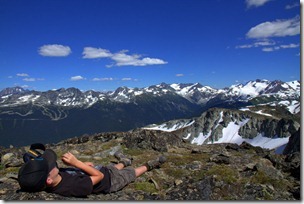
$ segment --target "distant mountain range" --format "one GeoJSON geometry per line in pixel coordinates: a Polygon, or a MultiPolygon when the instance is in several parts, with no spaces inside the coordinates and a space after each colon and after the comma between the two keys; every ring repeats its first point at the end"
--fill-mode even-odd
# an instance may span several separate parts
{"type": "Polygon", "coordinates": [[[54,142],[71,137],[102,132],[117,131],[127,131],[155,123],[159,124],[170,120],[197,117],[210,108],[246,109],[250,106],[259,107],[266,106],[280,107],[286,116],[299,115],[300,109],[300,81],[283,82],[278,80],[273,81],[263,80],[255,80],[242,84],[238,84],[222,89],[216,89],[196,83],[190,84],[168,84],[164,83],[143,88],[136,88],[120,87],[113,92],[81,91],[75,88],[52,90],[42,92],[31,90],[27,90],[17,87],[3,89],[0,93],[0,130],[1,146],[7,146],[11,144],[16,146],[29,144],[33,142],[54,142]]]}

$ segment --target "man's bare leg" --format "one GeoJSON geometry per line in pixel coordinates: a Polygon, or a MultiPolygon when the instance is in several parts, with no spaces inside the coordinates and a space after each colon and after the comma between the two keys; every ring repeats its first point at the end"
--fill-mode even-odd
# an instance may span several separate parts
{"type": "Polygon", "coordinates": [[[117,164],[116,164],[113,166],[119,170],[123,169],[125,167],[123,163],[119,163],[117,164]]]}
{"type": "Polygon", "coordinates": [[[147,166],[144,165],[136,168],[135,169],[135,173],[136,177],[138,177],[144,173],[148,171],[148,170],[147,166]]]}

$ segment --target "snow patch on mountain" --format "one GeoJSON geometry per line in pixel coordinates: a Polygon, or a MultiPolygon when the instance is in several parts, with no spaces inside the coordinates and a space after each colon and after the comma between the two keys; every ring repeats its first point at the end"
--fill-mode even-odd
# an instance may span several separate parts
{"type": "Polygon", "coordinates": [[[246,96],[255,97],[257,96],[268,86],[269,82],[268,80],[264,80],[260,81],[250,81],[246,84],[244,85],[240,84],[231,86],[229,90],[228,94],[232,95],[241,96],[246,96]]]}
{"type": "MultiPolygon", "coordinates": [[[[98,102],[107,99],[117,102],[129,103],[133,98],[146,93],[158,96],[170,93],[177,94],[191,102],[202,106],[219,95],[227,96],[223,100],[231,101],[235,100],[246,101],[258,96],[276,96],[283,100],[287,100],[294,99],[299,100],[300,94],[300,85],[299,81],[284,82],[278,81],[257,80],[253,81],[250,81],[244,85],[242,84],[233,85],[229,88],[221,89],[214,89],[209,86],[203,86],[199,83],[189,84],[173,84],[169,85],[164,83],[144,88],[137,88],[119,87],[116,91],[105,93],[91,91],[83,92],[75,88],[64,89],[64,88],[52,91],[41,92],[25,90],[19,87],[7,88],[0,92],[0,106],[15,106],[19,104],[22,105],[29,103],[44,105],[54,105],[66,107],[82,107],[86,108],[91,106],[98,102]]],[[[298,109],[292,111],[296,113],[298,109]]]]}
{"type": "Polygon", "coordinates": [[[300,83],[299,82],[295,80],[295,81],[286,82],[287,86],[288,85],[295,90],[299,90],[300,88],[300,83]]]}
{"type": "MultiPolygon", "coordinates": [[[[238,124],[233,123],[235,122],[230,122],[227,127],[223,129],[223,137],[216,141],[212,141],[207,143],[208,144],[223,143],[235,143],[239,145],[244,142],[246,142],[254,146],[258,146],[267,149],[275,149],[279,147],[288,143],[289,139],[289,137],[281,138],[276,137],[272,138],[266,137],[262,134],[261,133],[252,139],[246,139],[241,137],[238,133],[239,129],[250,120],[248,119],[247,119],[238,124]]],[[[193,144],[196,141],[192,141],[193,144]]]]}
{"type": "Polygon", "coordinates": [[[294,101],[289,102],[291,101],[283,101],[279,102],[279,105],[282,105],[286,106],[290,113],[295,114],[296,114],[300,112],[300,102],[298,101],[292,100],[294,101]]]}
{"type": "Polygon", "coordinates": [[[196,121],[194,120],[190,120],[189,122],[181,123],[183,122],[178,122],[174,124],[173,125],[172,127],[168,127],[168,125],[167,124],[157,125],[154,124],[149,127],[146,127],[142,129],[154,130],[158,130],[167,132],[171,132],[176,130],[190,126],[196,121]]]}
{"type": "MultiPolygon", "coordinates": [[[[292,114],[298,114],[300,111],[300,105],[301,105],[299,101],[294,100],[288,101],[290,100],[284,100],[277,102],[278,101],[272,102],[271,102],[263,104],[259,104],[259,106],[265,106],[267,105],[272,106],[274,107],[279,105],[280,106],[285,106],[288,111],[292,114]]],[[[240,108],[239,109],[239,110],[244,111],[250,111],[252,110],[250,108],[255,106],[248,106],[240,108]]],[[[261,112],[263,111],[261,110],[257,111],[251,111],[255,113],[269,116],[273,116],[272,115],[265,113],[261,112]]]]}
{"type": "MultiPolygon", "coordinates": [[[[234,143],[240,145],[241,143],[246,142],[254,146],[258,146],[263,148],[273,150],[271,149],[276,149],[278,154],[282,153],[282,146],[286,145],[289,141],[289,137],[280,138],[276,136],[271,138],[265,136],[261,133],[258,133],[257,136],[252,139],[244,138],[239,135],[239,129],[247,123],[250,119],[248,118],[241,121],[233,122],[234,121],[229,122],[227,126],[222,129],[222,134],[223,136],[216,141],[213,140],[212,135],[212,131],[216,129],[223,120],[223,112],[221,112],[218,120],[214,127],[209,132],[205,134],[201,132],[197,135],[192,138],[191,143],[192,144],[200,145],[204,144],[227,143],[234,143]],[[281,148],[281,152],[279,148],[281,148]]],[[[142,128],[144,129],[155,130],[159,130],[167,132],[172,132],[180,129],[189,127],[195,123],[195,119],[184,123],[180,122],[182,121],[169,122],[170,126],[166,123],[159,125],[151,125],[148,127],[142,128]]],[[[188,140],[191,136],[191,132],[182,138],[188,140]]],[[[269,115],[263,113],[258,111],[259,113],[265,115],[269,115]]]]}

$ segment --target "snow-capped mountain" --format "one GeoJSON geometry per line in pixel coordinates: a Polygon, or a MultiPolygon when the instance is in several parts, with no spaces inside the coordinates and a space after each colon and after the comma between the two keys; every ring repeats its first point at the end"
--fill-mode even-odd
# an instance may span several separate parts
{"type": "Polygon", "coordinates": [[[199,83],[191,84],[173,84],[169,85],[164,83],[144,88],[136,88],[120,87],[115,91],[106,93],[91,91],[82,92],[76,88],[60,89],[53,91],[41,92],[25,90],[19,87],[7,88],[0,92],[0,107],[23,105],[29,103],[43,105],[51,105],[69,107],[89,107],[98,102],[108,99],[115,102],[121,102],[128,103],[133,101],[138,96],[146,94],[150,94],[156,96],[161,96],[167,94],[176,94],[196,104],[203,105],[207,104],[212,99],[216,99],[224,101],[235,100],[248,101],[256,97],[275,97],[281,99],[299,99],[300,95],[300,82],[298,81],[287,82],[262,80],[256,80],[254,81],[250,81],[244,85],[242,84],[232,85],[231,87],[224,89],[215,89],[208,86],[203,86],[199,83]]]}
{"type": "Polygon", "coordinates": [[[255,97],[263,96],[266,97],[271,97],[271,96],[283,99],[284,98],[299,98],[300,94],[300,82],[298,81],[284,82],[277,80],[273,81],[263,80],[257,80],[253,81],[250,81],[245,84],[241,84],[233,85],[224,92],[222,93],[226,96],[232,97],[236,98],[237,96],[239,100],[249,100],[255,97]]]}
{"type": "Polygon", "coordinates": [[[125,131],[155,123],[160,123],[175,119],[197,117],[203,112],[215,107],[239,109],[245,112],[254,112],[262,114],[268,114],[264,110],[271,111],[268,107],[273,107],[277,113],[276,117],[280,117],[284,109],[292,115],[299,115],[300,107],[300,81],[288,82],[260,80],[255,80],[244,84],[232,85],[231,87],[223,89],[216,89],[196,83],[190,84],[169,84],[163,83],[143,88],[138,88],[120,87],[114,91],[110,92],[87,91],[83,92],[75,88],[63,88],[56,90],[51,90],[43,92],[23,89],[18,87],[4,89],[0,93],[0,137],[4,145],[13,144],[11,143],[20,144],[24,141],[24,135],[28,135],[32,138],[40,138],[40,135],[44,135],[52,141],[84,134],[90,134],[98,132],[113,131],[125,131]]]}
{"type": "Polygon", "coordinates": [[[6,88],[1,91],[0,92],[0,96],[5,96],[3,97],[7,96],[6,97],[10,96],[14,94],[20,94],[25,92],[27,91],[20,87],[13,87],[11,88],[6,88]]]}
{"type": "Polygon", "coordinates": [[[254,146],[257,146],[268,149],[275,149],[277,153],[282,153],[286,145],[289,141],[289,137],[297,132],[300,127],[300,123],[294,120],[287,119],[282,116],[282,118],[278,118],[270,114],[264,114],[260,111],[255,113],[251,112],[244,112],[237,110],[233,110],[214,108],[204,112],[201,116],[190,119],[173,120],[159,125],[153,124],[145,127],[142,129],[155,130],[165,132],[174,132],[184,139],[183,140],[188,141],[193,144],[201,145],[204,144],[227,143],[234,143],[239,145],[244,142],[246,142],[254,146]],[[261,116],[256,117],[257,114],[261,116]]]}

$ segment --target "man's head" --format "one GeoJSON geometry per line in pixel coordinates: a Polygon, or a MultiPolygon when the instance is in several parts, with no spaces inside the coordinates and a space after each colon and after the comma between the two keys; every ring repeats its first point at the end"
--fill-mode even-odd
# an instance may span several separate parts
{"type": "Polygon", "coordinates": [[[30,192],[35,192],[40,191],[44,189],[46,185],[46,181],[48,177],[49,172],[54,168],[56,167],[56,163],[57,157],[56,153],[52,150],[47,148],[41,156],[28,161],[19,169],[18,177],[18,181],[20,186],[22,190],[30,192]]]}

